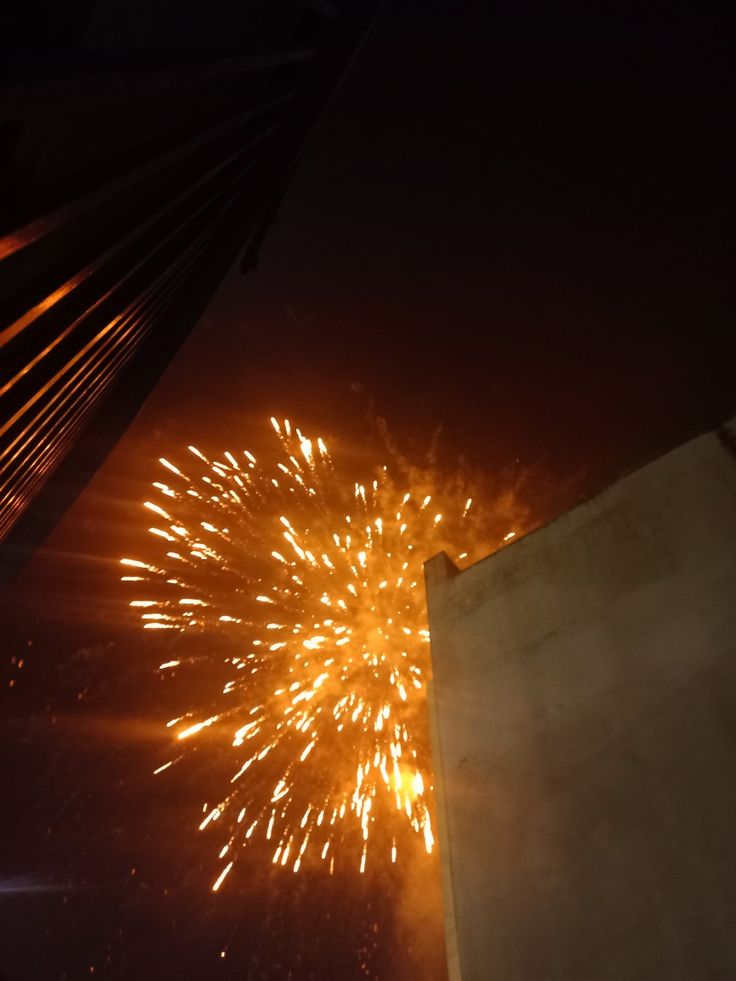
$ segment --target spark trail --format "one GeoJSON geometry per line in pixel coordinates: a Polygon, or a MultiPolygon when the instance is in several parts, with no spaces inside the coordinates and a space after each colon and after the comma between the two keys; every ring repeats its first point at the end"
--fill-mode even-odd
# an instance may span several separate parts
{"type": "MultiPolygon", "coordinates": [[[[429,640],[422,577],[422,561],[442,549],[461,561],[457,542],[473,537],[470,498],[442,512],[432,494],[398,484],[383,466],[367,484],[343,480],[322,439],[309,439],[287,421],[271,420],[277,443],[273,458],[262,465],[248,450],[212,461],[193,445],[188,448],[194,470],[161,458],[166,478],[153,484],[157,499],[145,502],[161,557],[121,560],[136,597],[131,602],[146,629],[230,635],[222,656],[230,675],[223,688],[205,699],[209,709],[193,709],[167,722],[175,750],[155,772],[161,774],[183,758],[185,744],[208,737],[232,748],[232,775],[217,805],[206,805],[200,829],[220,829],[219,870],[211,889],[218,891],[236,864],[240,850],[260,836],[270,843],[272,863],[298,871],[306,862],[323,863],[332,872],[337,855],[352,856],[362,874],[371,854],[395,863],[402,833],[420,834],[427,852],[433,849],[430,758],[425,711],[429,640]]],[[[161,673],[187,667],[175,657],[160,664],[161,673]]]]}

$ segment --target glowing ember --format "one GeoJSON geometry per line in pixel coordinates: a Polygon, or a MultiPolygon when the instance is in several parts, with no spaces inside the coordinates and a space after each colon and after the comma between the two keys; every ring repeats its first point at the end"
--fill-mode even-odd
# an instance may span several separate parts
{"type": "MultiPolygon", "coordinates": [[[[226,839],[218,854],[223,863],[212,887],[218,891],[237,860],[238,850],[262,834],[273,845],[272,863],[298,870],[306,861],[322,862],[333,871],[336,850],[353,854],[361,873],[374,850],[386,861],[396,862],[398,822],[422,836],[428,853],[434,846],[428,796],[431,785],[425,716],[425,677],[429,661],[421,562],[442,549],[457,557],[457,540],[467,536],[472,502],[463,495],[458,507],[436,508],[432,495],[397,487],[385,466],[368,485],[341,482],[322,439],[308,439],[286,421],[271,420],[281,446],[274,467],[260,467],[252,453],[225,453],[223,461],[211,461],[194,446],[187,448],[196,460],[197,477],[161,458],[169,483],[155,482],[162,503],[146,502],[145,507],[158,521],[150,530],[166,556],[150,563],[126,558],[120,561],[141,573],[124,581],[147,584],[147,596],[131,600],[147,630],[228,632],[239,653],[225,657],[230,674],[217,706],[168,721],[176,747],[206,735],[224,738],[232,745],[235,763],[228,790],[216,806],[206,806],[200,830],[216,825],[226,839]]],[[[187,662],[174,659],[159,665],[166,674],[187,662]]],[[[161,774],[182,757],[175,757],[155,769],[161,774]]]]}

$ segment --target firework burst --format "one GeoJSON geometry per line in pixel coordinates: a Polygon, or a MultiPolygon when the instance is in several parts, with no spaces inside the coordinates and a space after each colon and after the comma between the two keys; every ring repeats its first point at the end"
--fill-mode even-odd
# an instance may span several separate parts
{"type": "MultiPolygon", "coordinates": [[[[219,867],[212,889],[219,890],[243,847],[262,835],[271,844],[273,863],[297,871],[307,862],[321,862],[332,872],[337,854],[350,855],[364,873],[370,852],[395,863],[401,829],[420,835],[428,853],[434,845],[429,794],[431,787],[425,705],[429,642],[422,579],[422,561],[443,548],[462,562],[457,543],[472,536],[470,498],[442,513],[433,495],[400,485],[383,466],[367,484],[344,481],[321,438],[309,439],[287,421],[271,420],[278,450],[264,466],[248,450],[213,461],[193,445],[188,448],[194,470],[161,458],[167,479],[154,483],[158,499],[144,503],[155,523],[148,529],[161,545],[160,560],[123,559],[125,581],[134,585],[136,608],[146,629],[230,635],[222,656],[230,676],[207,711],[193,710],[168,722],[175,750],[155,772],[162,773],[184,756],[183,745],[214,735],[232,748],[232,778],[217,805],[206,805],[200,827],[220,830],[219,867]]],[[[161,673],[178,669],[183,662],[175,658],[160,664],[161,673]]]]}

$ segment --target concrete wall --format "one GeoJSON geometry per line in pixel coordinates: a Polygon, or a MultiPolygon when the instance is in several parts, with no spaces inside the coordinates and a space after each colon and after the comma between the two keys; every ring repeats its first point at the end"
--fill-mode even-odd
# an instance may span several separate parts
{"type": "Polygon", "coordinates": [[[434,676],[430,694],[451,979],[466,981],[577,981],[581,979],[736,979],[736,461],[714,433],[689,443],[631,475],[539,531],[460,573],[443,554],[425,565],[434,676]]]}

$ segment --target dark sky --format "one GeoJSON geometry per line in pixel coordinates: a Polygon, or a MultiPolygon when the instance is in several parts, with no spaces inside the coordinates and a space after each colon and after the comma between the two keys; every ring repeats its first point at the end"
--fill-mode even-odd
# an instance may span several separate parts
{"type": "MultiPolygon", "coordinates": [[[[12,981],[95,976],[144,979],[362,977],[361,962],[385,979],[438,979],[434,922],[394,916],[397,882],[371,882],[346,912],[356,884],[306,882],[299,893],[277,892],[264,906],[261,882],[243,882],[225,912],[200,890],[206,861],[182,815],[194,796],[184,782],[170,800],[148,779],[166,704],[150,667],[159,661],[126,618],[113,559],[140,541],[139,501],[156,457],[190,441],[222,449],[236,442],[255,445],[267,415],[288,415],[350,447],[373,445],[367,416],[383,415],[400,445],[420,458],[440,425],[443,467],[453,468],[460,457],[491,482],[513,480],[528,500],[533,522],[545,520],[621,474],[733,413],[732,195],[727,167],[727,134],[734,96],[725,25],[703,4],[413,2],[388,3],[380,23],[311,139],[255,274],[232,273],[131,430],[51,539],[3,598],[7,704],[2,745],[15,747],[4,759],[0,879],[49,886],[53,891],[0,893],[0,970],[12,981]],[[312,929],[320,910],[341,911],[327,945],[312,929]]],[[[402,899],[437,887],[413,875],[402,899]]]]}
{"type": "Polygon", "coordinates": [[[583,468],[596,484],[721,420],[734,408],[728,361],[732,313],[731,234],[726,121],[733,89],[725,32],[712,13],[677,4],[611,5],[478,4],[391,4],[363,57],[338,94],[305,156],[255,278],[230,277],[190,347],[193,399],[219,405],[224,393],[241,409],[316,410],[322,429],[357,409],[350,388],[357,381],[399,434],[421,436],[442,422],[450,444],[482,465],[499,466],[519,457],[531,467],[542,461],[560,477],[583,468]]]}

